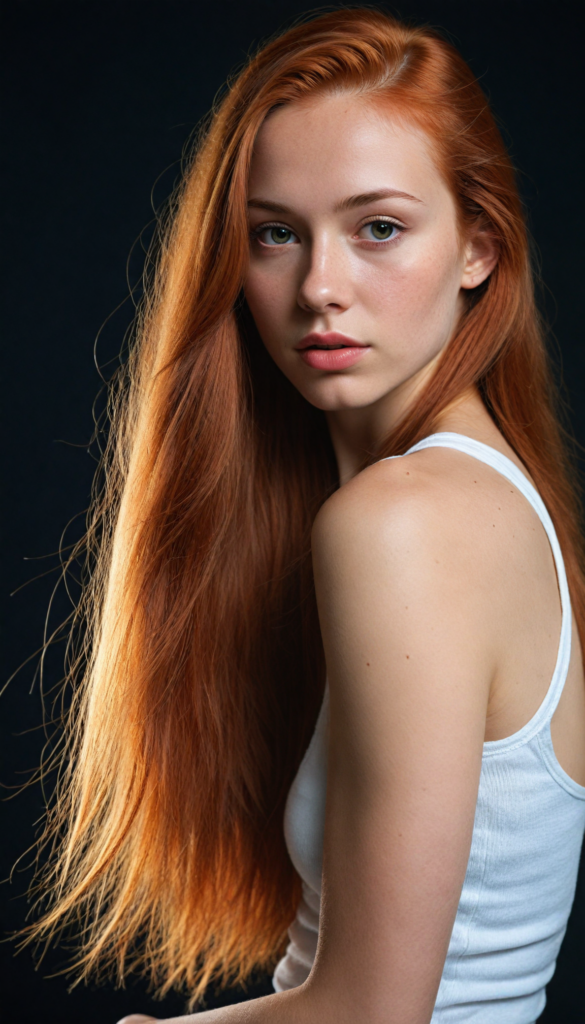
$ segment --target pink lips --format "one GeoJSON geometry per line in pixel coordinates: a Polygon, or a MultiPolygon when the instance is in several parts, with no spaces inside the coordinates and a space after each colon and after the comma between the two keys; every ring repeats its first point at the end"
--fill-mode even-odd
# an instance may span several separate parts
{"type": "Polygon", "coordinates": [[[297,348],[303,361],[313,368],[323,370],[332,371],[344,369],[355,364],[364,354],[370,346],[362,344],[347,336],[336,332],[329,332],[321,334],[313,332],[302,339],[297,348]]]}

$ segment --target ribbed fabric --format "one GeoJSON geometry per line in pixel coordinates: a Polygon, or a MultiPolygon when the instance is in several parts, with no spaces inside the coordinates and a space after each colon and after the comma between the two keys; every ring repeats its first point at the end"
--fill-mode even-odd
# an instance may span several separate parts
{"type": "MultiPolygon", "coordinates": [[[[523,728],[507,738],[484,743],[481,772],[469,860],[431,1024],[534,1024],[546,1004],[545,987],[552,976],[574,897],[585,824],[585,789],[568,776],[557,760],[551,740],[550,723],[566,679],[571,654],[571,606],[563,559],[552,522],[539,494],[515,464],[494,449],[463,435],[445,432],[432,435],[411,448],[408,453],[431,447],[449,447],[473,456],[503,474],[532,505],[547,532],[556,566],[562,609],[562,625],[556,666],[548,692],[537,712],[523,728]]],[[[275,991],[296,987],[307,978],[314,960],[318,937],[326,784],[329,689],[327,685],[313,737],[288,795],[284,823],[285,838],[291,859],[303,882],[303,896],[289,932],[290,943],[273,976],[275,991]]]]}

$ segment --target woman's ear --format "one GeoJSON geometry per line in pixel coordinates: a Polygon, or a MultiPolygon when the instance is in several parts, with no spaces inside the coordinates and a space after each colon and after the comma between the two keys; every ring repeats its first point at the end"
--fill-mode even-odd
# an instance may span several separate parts
{"type": "Polygon", "coordinates": [[[484,227],[478,227],[469,235],[465,248],[465,259],[461,283],[461,287],[467,289],[473,289],[482,283],[489,275],[495,267],[499,254],[499,248],[493,234],[484,227]]]}

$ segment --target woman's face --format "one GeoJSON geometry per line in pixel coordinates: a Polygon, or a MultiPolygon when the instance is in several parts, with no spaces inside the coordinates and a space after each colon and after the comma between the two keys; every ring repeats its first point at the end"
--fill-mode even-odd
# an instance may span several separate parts
{"type": "Polygon", "coordinates": [[[485,277],[473,246],[460,244],[454,199],[435,165],[427,136],[364,99],[338,93],[279,108],[267,118],[256,141],[249,183],[250,257],[245,286],[246,298],[263,342],[277,365],[308,401],[322,410],[358,409],[388,400],[403,401],[424,377],[451,336],[462,308],[461,287],[475,287],[485,277]]]}

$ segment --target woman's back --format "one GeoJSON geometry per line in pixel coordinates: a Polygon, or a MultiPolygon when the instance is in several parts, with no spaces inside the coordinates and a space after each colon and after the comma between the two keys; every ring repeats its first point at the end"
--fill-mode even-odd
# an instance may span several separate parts
{"type": "MultiPolygon", "coordinates": [[[[512,553],[511,573],[524,572],[520,596],[515,588],[503,586],[491,595],[509,621],[510,635],[504,630],[503,652],[490,709],[469,861],[432,1019],[439,1022],[477,1021],[498,1024],[505,1012],[506,1024],[533,1024],[545,1004],[544,987],[551,978],[572,905],[585,823],[585,788],[560,765],[551,737],[551,721],[565,703],[557,731],[566,764],[579,767],[585,729],[578,702],[584,703],[579,643],[571,635],[574,628],[563,560],[550,518],[533,486],[517,466],[495,449],[456,433],[443,432],[426,439],[410,451],[439,447],[455,449],[475,458],[460,460],[460,468],[471,468],[473,486],[483,490],[487,481],[476,459],[501,474],[497,487],[492,476],[483,495],[506,546],[516,540],[517,554],[512,553]],[[557,594],[552,593],[549,560],[559,576],[557,594]],[[508,725],[524,714],[524,721],[511,732],[508,725]],[[553,606],[560,590],[562,616],[553,606]],[[541,680],[553,662],[544,691],[541,680]],[[578,749],[571,747],[575,735],[582,740],[578,749]],[[571,718],[575,728],[563,729],[564,722],[571,718]],[[507,658],[507,644],[519,637],[507,658]],[[531,612],[535,620],[532,631],[528,619],[531,612]]],[[[275,971],[274,985],[277,992],[301,984],[307,978],[315,956],[318,935],[326,784],[329,690],[327,686],[315,733],[290,792],[285,817],[285,833],[291,858],[303,881],[303,898],[290,932],[291,943],[275,971]]]]}

